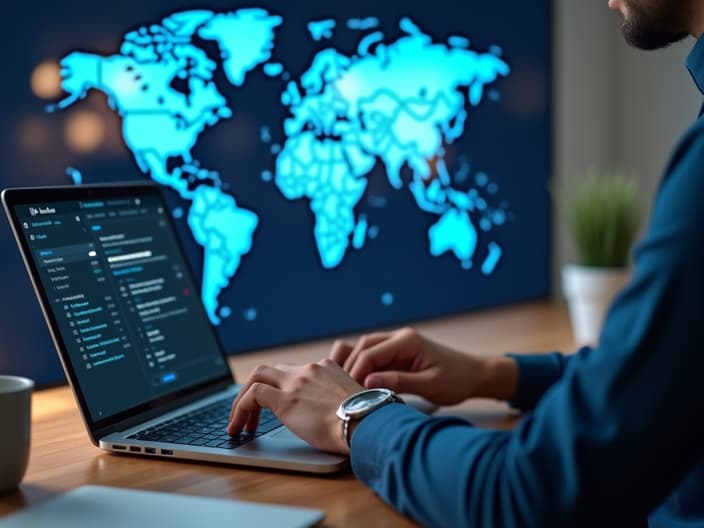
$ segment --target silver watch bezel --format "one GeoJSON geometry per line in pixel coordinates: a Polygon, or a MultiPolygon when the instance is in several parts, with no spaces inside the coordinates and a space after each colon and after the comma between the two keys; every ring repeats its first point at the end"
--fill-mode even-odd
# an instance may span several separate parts
{"type": "Polygon", "coordinates": [[[396,395],[396,393],[389,389],[381,388],[374,388],[361,391],[345,399],[339,406],[337,415],[342,419],[345,417],[349,417],[349,419],[354,419],[363,417],[370,412],[382,405],[384,405],[393,400],[396,395]],[[363,408],[356,410],[348,410],[352,403],[357,401],[361,397],[372,394],[377,395],[382,394],[384,395],[384,399],[371,403],[363,408]]]}
{"type": "Polygon", "coordinates": [[[364,390],[350,396],[341,403],[338,408],[336,414],[341,421],[341,436],[347,448],[350,448],[349,427],[350,422],[360,420],[377,409],[392,403],[403,403],[403,401],[393,390],[382,388],[364,390]],[[351,403],[360,397],[370,393],[379,394],[383,394],[385,398],[358,410],[347,410],[351,403]]]}

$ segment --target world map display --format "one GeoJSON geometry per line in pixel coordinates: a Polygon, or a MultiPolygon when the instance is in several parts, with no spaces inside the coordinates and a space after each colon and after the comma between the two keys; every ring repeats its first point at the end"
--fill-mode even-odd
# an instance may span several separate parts
{"type": "MultiPolygon", "coordinates": [[[[313,53],[309,68],[294,80],[283,61],[276,61],[276,32],[285,22],[284,18],[259,7],[226,12],[191,10],[174,13],[160,22],[126,33],[117,54],[106,56],[80,51],[68,53],[61,61],[62,89],[68,94],[48,111],[65,110],[84,99],[92,89],[105,94],[110,108],[120,116],[123,138],[140,171],[157,183],[175,191],[188,206],[186,218],[194,240],[203,248],[202,300],[211,322],[219,325],[231,310],[220,303],[221,295],[236,276],[242,262],[256,247],[256,236],[262,215],[275,213],[237,203],[237,180],[225,186],[217,169],[192,154],[202,134],[224,120],[237,118],[237,107],[225,98],[215,72],[221,68],[231,86],[246,89],[247,77],[258,70],[282,83],[280,100],[269,102],[286,108],[282,144],[273,143],[267,129],[262,125],[261,141],[269,143],[275,171],[260,170],[263,179],[271,181],[288,200],[306,200],[315,219],[313,235],[321,267],[332,272],[340,266],[351,248],[362,250],[368,240],[378,237],[380,228],[354,211],[368,189],[370,173],[380,163],[392,190],[409,189],[420,212],[438,217],[427,231],[428,251],[435,258],[450,252],[464,269],[492,275],[503,257],[504,248],[489,239],[480,262],[476,262],[481,232],[489,233],[507,222],[506,204],[495,205],[500,189],[484,171],[472,175],[466,163],[453,173],[448,168],[446,148],[466,133],[472,108],[500,95],[489,86],[512,72],[498,47],[483,53],[472,51],[468,37],[458,36],[435,42],[412,18],[398,20],[402,36],[391,41],[379,29],[375,17],[343,21],[348,29],[361,32],[355,54],[343,53],[333,46],[338,21],[330,19],[311,21],[307,28],[312,43],[330,42],[330,46],[313,53]],[[219,52],[215,57],[201,42],[215,43],[219,52]],[[473,177],[470,189],[455,184],[473,177]],[[403,170],[411,171],[410,182],[403,179],[403,170]]],[[[81,173],[70,167],[69,172],[78,184],[81,173]]],[[[382,302],[393,303],[393,297],[386,296],[382,302]]]]}

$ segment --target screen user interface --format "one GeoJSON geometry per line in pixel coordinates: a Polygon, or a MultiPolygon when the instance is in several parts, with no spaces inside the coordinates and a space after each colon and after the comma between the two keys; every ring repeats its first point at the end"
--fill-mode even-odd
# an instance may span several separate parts
{"type": "Polygon", "coordinates": [[[22,235],[26,240],[71,364],[92,419],[99,421],[160,397],[223,375],[229,372],[200,303],[197,288],[193,283],[167,217],[163,202],[158,196],[145,195],[126,198],[42,203],[15,206],[22,235]]]}

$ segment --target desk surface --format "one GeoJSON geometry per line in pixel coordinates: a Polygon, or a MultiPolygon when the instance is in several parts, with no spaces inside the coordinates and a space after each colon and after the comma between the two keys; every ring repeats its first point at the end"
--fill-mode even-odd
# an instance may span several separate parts
{"type": "MultiPolygon", "coordinates": [[[[150,490],[179,492],[185,494],[301,506],[320,509],[327,512],[326,526],[344,527],[378,525],[403,527],[416,525],[397,514],[354,478],[350,472],[324,477],[222,466],[114,455],[99,450],[90,443],[71,392],[67,387],[37,392],[33,398],[32,448],[28,472],[19,492],[0,498],[0,516],[39,502],[81,485],[91,484],[150,490]]],[[[572,343],[565,307],[557,303],[532,303],[524,305],[461,316],[415,325],[425,334],[459,349],[484,354],[502,354],[509,351],[526,352],[571,349],[572,343]]],[[[331,340],[327,340],[236,357],[230,360],[238,380],[242,380],[259,363],[294,363],[316,361],[327,354],[331,340]]],[[[488,401],[473,401],[439,412],[463,416],[478,426],[492,428],[511,428],[517,419],[504,404],[488,401]]]]}

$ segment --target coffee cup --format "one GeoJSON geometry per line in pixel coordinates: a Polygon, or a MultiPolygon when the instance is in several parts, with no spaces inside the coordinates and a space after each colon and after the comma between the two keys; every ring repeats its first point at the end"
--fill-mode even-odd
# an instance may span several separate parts
{"type": "Polygon", "coordinates": [[[28,464],[30,445],[31,396],[34,385],[33,381],[25,378],[12,376],[0,376],[0,494],[6,493],[16,490],[24,475],[28,464]]]}

